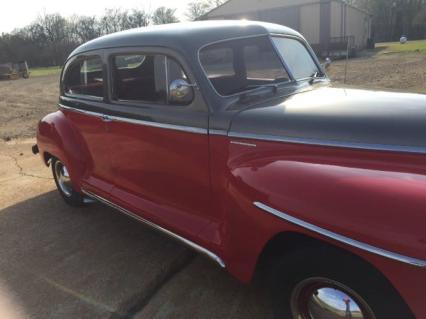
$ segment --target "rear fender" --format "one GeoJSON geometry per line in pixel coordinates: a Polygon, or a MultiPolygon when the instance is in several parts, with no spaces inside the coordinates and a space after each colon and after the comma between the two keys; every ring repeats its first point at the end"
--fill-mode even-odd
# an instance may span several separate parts
{"type": "Polygon", "coordinates": [[[39,123],[37,134],[37,144],[42,158],[46,165],[48,165],[47,159],[52,156],[61,160],[66,166],[69,172],[73,186],[76,190],[80,190],[81,186],[81,181],[84,177],[87,171],[89,165],[93,165],[93,161],[90,160],[90,154],[82,135],[74,127],[63,112],[59,111],[47,115],[39,123]]]}

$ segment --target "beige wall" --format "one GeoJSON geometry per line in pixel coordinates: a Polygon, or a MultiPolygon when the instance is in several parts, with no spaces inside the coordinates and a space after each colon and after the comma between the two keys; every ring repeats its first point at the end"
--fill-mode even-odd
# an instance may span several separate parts
{"type": "Polygon", "coordinates": [[[345,5],[339,1],[332,1],[331,4],[331,23],[330,37],[339,37],[344,36],[343,32],[342,23],[342,9],[345,5]]]}
{"type": "Polygon", "coordinates": [[[257,11],[261,8],[262,9],[269,9],[277,7],[293,6],[298,5],[314,3],[319,2],[319,0],[232,0],[217,9],[212,11],[208,16],[210,18],[215,18],[223,16],[237,14],[243,12],[257,11]]]}
{"type": "Polygon", "coordinates": [[[320,4],[313,4],[308,6],[304,6],[300,8],[300,31],[308,41],[309,43],[314,44],[318,44],[320,41],[320,31],[319,27],[320,23],[319,21],[320,17],[320,4]]]}
{"type": "Polygon", "coordinates": [[[346,25],[347,35],[355,36],[355,44],[356,48],[365,48],[367,40],[369,36],[370,30],[370,17],[367,15],[351,7],[347,7],[347,18],[346,25]]]}

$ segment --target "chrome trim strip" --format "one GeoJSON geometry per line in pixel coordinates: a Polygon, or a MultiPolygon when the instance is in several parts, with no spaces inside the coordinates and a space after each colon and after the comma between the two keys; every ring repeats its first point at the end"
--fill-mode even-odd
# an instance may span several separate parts
{"type": "Polygon", "coordinates": [[[406,256],[379,248],[350,238],[330,231],[314,225],[294,217],[275,209],[268,206],[260,202],[254,202],[253,204],[257,207],[277,217],[293,224],[301,227],[326,237],[348,245],[371,253],[377,255],[393,260],[397,261],[414,266],[422,268],[426,268],[426,260],[422,260],[406,256]]]}
{"type": "Polygon", "coordinates": [[[200,128],[194,127],[189,127],[171,124],[158,123],[154,122],[126,118],[114,116],[110,116],[110,118],[114,121],[120,122],[124,122],[132,124],[147,126],[151,127],[167,129],[185,132],[190,133],[207,135],[208,132],[207,129],[200,128]]]}
{"type": "Polygon", "coordinates": [[[113,203],[106,199],[91,192],[82,189],[82,192],[89,197],[109,206],[136,220],[145,224],[153,228],[154,229],[162,232],[169,236],[182,242],[200,253],[205,255],[213,260],[217,263],[223,268],[226,268],[224,261],[218,256],[212,252],[187,239],[176,234],[148,220],[143,218],[142,217],[131,212],[118,205],[113,203]]]}
{"type": "Polygon", "coordinates": [[[358,149],[363,150],[371,150],[386,151],[399,152],[419,154],[426,154],[426,147],[407,146],[399,145],[373,144],[327,140],[314,139],[291,137],[286,137],[267,135],[262,135],[247,133],[241,133],[231,132],[227,135],[232,138],[248,139],[268,141],[310,145],[317,146],[322,146],[344,148],[358,149]]]}
{"type": "Polygon", "coordinates": [[[89,111],[76,108],[69,107],[61,104],[58,104],[59,108],[60,108],[71,111],[77,113],[83,114],[100,118],[103,118],[104,115],[100,113],[94,112],[89,111]]]}
{"type": "Polygon", "coordinates": [[[258,146],[256,144],[248,143],[241,142],[235,141],[230,141],[230,144],[232,144],[244,146],[254,147],[258,146]]]}
{"type": "Polygon", "coordinates": [[[200,134],[207,135],[209,130],[201,128],[185,126],[170,124],[160,123],[147,121],[114,116],[107,115],[100,113],[88,111],[59,104],[59,107],[67,110],[87,115],[92,116],[98,117],[104,119],[105,115],[109,121],[123,122],[133,124],[165,129],[167,129],[179,131],[196,134],[200,134]]]}
{"type": "Polygon", "coordinates": [[[220,130],[210,129],[209,132],[210,135],[228,136],[228,132],[225,130],[220,130]]]}

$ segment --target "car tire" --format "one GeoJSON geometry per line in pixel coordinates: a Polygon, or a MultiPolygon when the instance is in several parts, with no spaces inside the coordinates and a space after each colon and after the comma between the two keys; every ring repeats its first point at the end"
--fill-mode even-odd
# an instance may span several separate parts
{"type": "Polygon", "coordinates": [[[292,252],[274,262],[269,276],[268,285],[275,318],[290,319],[342,319],[349,318],[382,319],[393,318],[416,319],[408,307],[387,279],[373,267],[358,257],[334,247],[322,246],[292,252]]]}
{"type": "Polygon", "coordinates": [[[78,192],[74,190],[73,186],[72,186],[70,177],[68,171],[66,167],[59,159],[53,158],[51,162],[52,173],[54,178],[55,183],[60,194],[67,204],[71,206],[77,207],[85,205],[84,196],[78,192]]]}

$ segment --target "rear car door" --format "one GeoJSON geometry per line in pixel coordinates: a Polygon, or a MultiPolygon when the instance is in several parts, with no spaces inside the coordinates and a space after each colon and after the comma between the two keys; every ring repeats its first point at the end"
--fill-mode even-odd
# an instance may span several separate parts
{"type": "Polygon", "coordinates": [[[160,49],[144,49],[140,51],[133,49],[122,49],[111,52],[109,60],[112,88],[110,113],[111,121],[107,124],[111,139],[109,143],[112,171],[114,176],[113,201],[129,210],[169,229],[191,238],[210,222],[210,189],[208,131],[208,112],[201,95],[196,88],[186,86],[187,96],[177,96],[173,102],[169,91],[171,83],[177,84],[176,80],[186,83],[195,83],[193,77],[185,71],[178,60],[160,49]]]}
{"type": "Polygon", "coordinates": [[[110,163],[108,153],[106,124],[102,116],[107,88],[106,81],[107,77],[106,67],[103,62],[103,55],[102,51],[96,51],[89,54],[81,55],[73,58],[66,63],[62,77],[61,85],[60,108],[67,118],[73,129],[73,139],[74,143],[79,143],[78,147],[74,146],[76,151],[70,153],[71,159],[73,166],[82,169],[79,173],[81,177],[82,188],[88,191],[93,192],[102,196],[108,197],[113,184],[113,181],[110,169],[110,163]]]}

